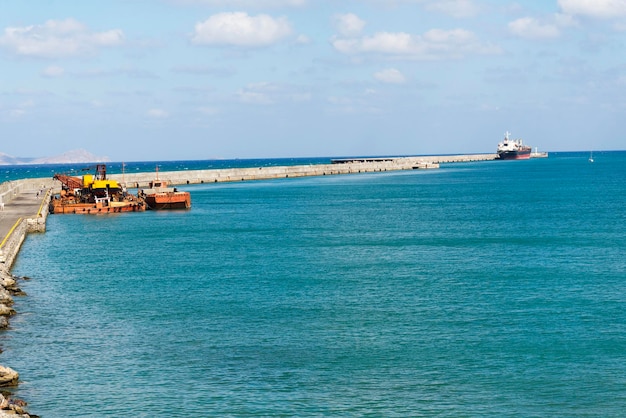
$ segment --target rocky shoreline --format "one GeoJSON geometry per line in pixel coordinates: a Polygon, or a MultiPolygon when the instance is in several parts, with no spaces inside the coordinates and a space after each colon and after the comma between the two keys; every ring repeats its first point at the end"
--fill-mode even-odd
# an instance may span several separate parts
{"type": "MultiPolygon", "coordinates": [[[[17,312],[13,308],[13,296],[24,296],[25,294],[18,286],[17,282],[20,278],[13,276],[2,266],[0,266],[0,330],[6,330],[10,328],[9,318],[17,312]]],[[[10,391],[0,391],[0,418],[11,417],[36,417],[36,415],[30,415],[25,411],[26,402],[20,399],[13,397],[10,391]]],[[[19,378],[19,373],[9,367],[0,365],[0,388],[9,388],[17,386],[19,378]]],[[[26,280],[29,278],[25,277],[20,279],[26,280]]]]}

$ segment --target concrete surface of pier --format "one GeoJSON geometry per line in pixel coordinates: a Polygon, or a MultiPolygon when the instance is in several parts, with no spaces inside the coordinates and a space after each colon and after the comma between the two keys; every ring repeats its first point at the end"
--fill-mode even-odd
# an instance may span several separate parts
{"type": "MultiPolygon", "coordinates": [[[[439,168],[439,163],[451,163],[496,160],[496,154],[472,154],[464,155],[382,158],[354,159],[335,160],[342,162],[331,164],[316,164],[304,165],[236,168],[159,172],[159,178],[168,181],[174,185],[211,183],[299,177],[382,172],[399,170],[430,169],[439,168]]],[[[148,187],[148,183],[156,177],[154,172],[142,173],[118,174],[108,175],[110,178],[126,184],[130,188],[141,188],[148,187]]]]}
{"type": "Polygon", "coordinates": [[[0,267],[8,272],[28,232],[44,232],[46,218],[48,213],[47,204],[50,194],[50,188],[53,184],[49,179],[29,179],[3,183],[0,188],[0,240],[0,267]]]}

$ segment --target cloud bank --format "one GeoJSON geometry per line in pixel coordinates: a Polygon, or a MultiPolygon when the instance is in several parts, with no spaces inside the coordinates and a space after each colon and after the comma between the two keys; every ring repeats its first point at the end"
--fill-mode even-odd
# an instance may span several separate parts
{"type": "Polygon", "coordinates": [[[275,18],[266,14],[251,16],[243,12],[216,13],[204,21],[196,24],[194,33],[191,39],[192,43],[198,45],[221,46],[260,47],[272,45],[292,34],[292,28],[287,19],[283,17],[275,18]]]}
{"type": "Polygon", "coordinates": [[[0,46],[18,55],[45,58],[58,58],[94,54],[102,47],[109,47],[121,45],[124,41],[123,31],[119,29],[114,29],[102,32],[93,32],[85,25],[71,18],[63,20],[49,20],[41,25],[32,25],[21,27],[6,27],[0,39],[0,46]]]}
{"type": "Polygon", "coordinates": [[[572,15],[603,19],[620,18],[626,17],[626,1],[622,0],[558,0],[558,4],[564,13],[572,15]]]}
{"type": "Polygon", "coordinates": [[[341,53],[352,55],[361,54],[374,54],[390,56],[397,58],[425,60],[432,60],[458,58],[472,54],[492,54],[499,53],[500,49],[493,45],[481,44],[473,32],[462,29],[443,30],[439,29],[432,29],[421,35],[416,35],[403,32],[378,32],[370,36],[354,37],[336,37],[331,42],[334,48],[341,53]]]}

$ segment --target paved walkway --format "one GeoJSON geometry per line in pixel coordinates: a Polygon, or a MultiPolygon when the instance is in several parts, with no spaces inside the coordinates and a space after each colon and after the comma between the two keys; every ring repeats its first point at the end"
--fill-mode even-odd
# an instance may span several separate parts
{"type": "Polygon", "coordinates": [[[18,220],[19,218],[34,217],[38,214],[40,209],[43,211],[48,209],[41,207],[45,194],[45,193],[38,194],[38,190],[25,190],[17,195],[16,197],[9,202],[4,204],[4,208],[0,207],[0,243],[4,240],[18,220]]]}

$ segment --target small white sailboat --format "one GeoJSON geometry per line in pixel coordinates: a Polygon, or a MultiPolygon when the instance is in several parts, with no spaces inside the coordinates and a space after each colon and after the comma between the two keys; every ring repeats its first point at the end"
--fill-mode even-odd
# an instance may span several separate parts
{"type": "Polygon", "coordinates": [[[589,162],[592,163],[594,162],[593,156],[593,152],[591,151],[589,159],[589,162]]]}

